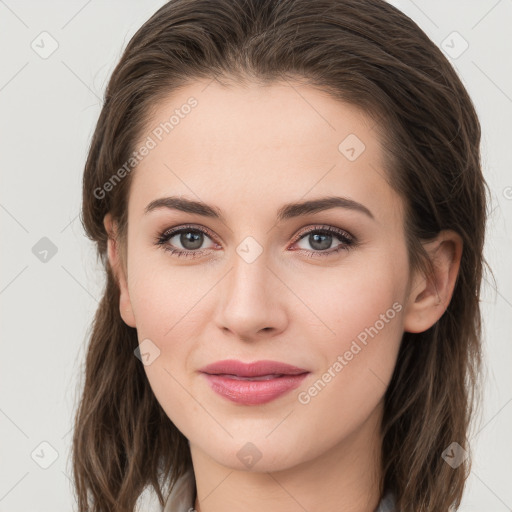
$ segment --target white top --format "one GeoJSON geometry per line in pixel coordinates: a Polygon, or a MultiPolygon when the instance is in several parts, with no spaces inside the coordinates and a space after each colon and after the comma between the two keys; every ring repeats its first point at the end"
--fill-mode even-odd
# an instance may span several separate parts
{"type": "MultiPolygon", "coordinates": [[[[193,512],[195,503],[196,491],[194,472],[191,468],[189,471],[183,475],[177,481],[162,511],[163,512],[193,512]]],[[[394,512],[394,499],[392,493],[388,492],[384,497],[377,508],[374,512],[394,512]]]]}

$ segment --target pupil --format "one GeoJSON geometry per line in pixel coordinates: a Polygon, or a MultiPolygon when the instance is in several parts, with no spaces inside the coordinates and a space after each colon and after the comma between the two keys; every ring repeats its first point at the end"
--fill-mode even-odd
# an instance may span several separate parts
{"type": "Polygon", "coordinates": [[[188,250],[198,249],[202,245],[203,239],[203,233],[197,232],[186,232],[181,234],[180,239],[180,243],[188,250]]]}
{"type": "Polygon", "coordinates": [[[320,250],[324,250],[329,248],[331,244],[332,235],[324,234],[317,234],[319,233],[310,235],[310,243],[312,247],[317,249],[320,250]]]}

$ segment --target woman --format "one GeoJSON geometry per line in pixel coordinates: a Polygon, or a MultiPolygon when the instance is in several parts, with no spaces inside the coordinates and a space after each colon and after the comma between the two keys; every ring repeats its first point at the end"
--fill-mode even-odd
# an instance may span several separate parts
{"type": "Polygon", "coordinates": [[[480,365],[480,292],[486,212],[486,189],[479,156],[480,125],[470,98],[449,62],[421,29],[401,12],[380,0],[174,0],[164,5],[135,33],[110,79],[84,171],[82,222],[104,263],[108,282],[93,325],[86,365],[86,381],[75,422],[73,460],[79,511],[134,510],[144,488],[153,486],[165,511],[267,510],[406,511],[444,512],[460,504],[470,465],[467,437],[480,365]]]}

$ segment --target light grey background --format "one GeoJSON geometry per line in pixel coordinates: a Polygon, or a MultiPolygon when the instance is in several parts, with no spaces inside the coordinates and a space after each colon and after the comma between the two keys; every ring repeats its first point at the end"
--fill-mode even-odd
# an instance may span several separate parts
{"type": "MultiPolygon", "coordinates": [[[[81,178],[89,143],[99,113],[105,85],[128,40],[143,22],[165,2],[153,0],[144,2],[113,0],[32,1],[0,0],[0,95],[1,159],[0,218],[2,229],[0,289],[2,356],[0,360],[0,447],[0,512],[74,510],[70,462],[71,430],[88,330],[100,296],[104,278],[95,259],[94,247],[84,235],[78,216],[81,200],[81,178]],[[58,251],[44,254],[46,236],[58,251]],[[54,44],[59,47],[47,57],[54,44]]],[[[512,76],[511,39],[512,5],[511,0],[451,1],[401,0],[393,3],[418,23],[434,42],[447,51],[476,106],[483,128],[482,153],[485,176],[493,193],[486,256],[494,271],[497,288],[488,275],[483,294],[484,343],[487,371],[484,407],[472,439],[474,463],[461,511],[503,512],[512,510],[512,370],[512,350],[510,320],[512,313],[511,231],[512,205],[512,76]]]]}

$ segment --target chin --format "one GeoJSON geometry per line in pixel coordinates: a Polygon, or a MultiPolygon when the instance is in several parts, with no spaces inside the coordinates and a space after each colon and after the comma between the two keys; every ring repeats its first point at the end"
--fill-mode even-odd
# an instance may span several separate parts
{"type": "Polygon", "coordinates": [[[300,464],[314,457],[314,454],[310,454],[297,449],[303,446],[299,437],[290,436],[288,432],[285,432],[286,436],[277,436],[273,439],[266,439],[264,434],[247,435],[242,437],[235,437],[224,443],[216,443],[212,445],[200,446],[201,450],[220,465],[238,471],[245,471],[257,473],[283,471],[300,464]]]}

